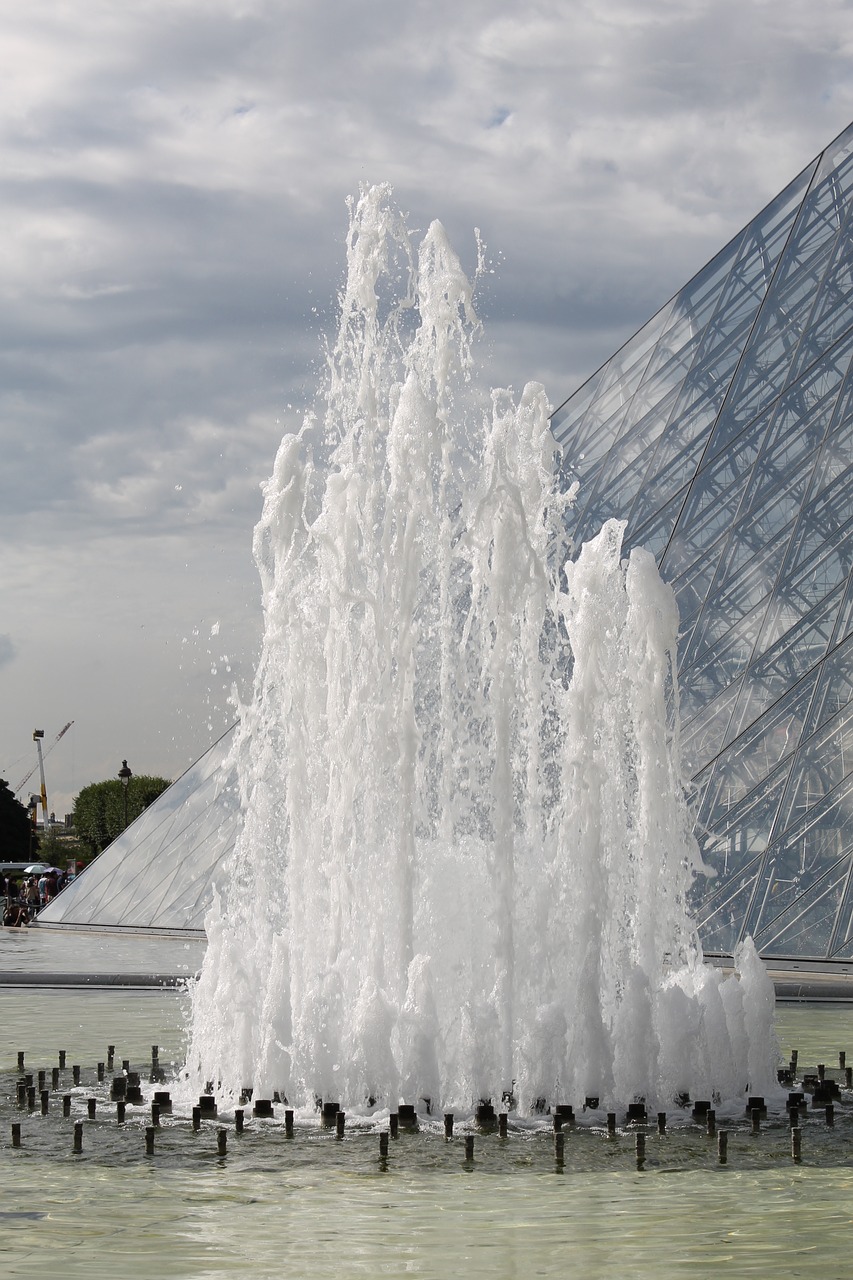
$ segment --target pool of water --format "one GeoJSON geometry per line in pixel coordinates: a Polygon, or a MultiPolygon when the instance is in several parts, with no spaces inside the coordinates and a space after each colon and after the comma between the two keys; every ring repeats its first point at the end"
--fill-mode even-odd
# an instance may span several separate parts
{"type": "Polygon", "coordinates": [[[61,973],[138,975],[155,974],[190,977],[200,969],[206,944],[203,937],[195,938],[115,934],[34,927],[30,928],[0,928],[0,981],[3,974],[42,973],[61,973]]]}
{"type": "MultiPolygon", "coordinates": [[[[649,1131],[645,1169],[637,1171],[633,1134],[623,1129],[610,1141],[599,1123],[567,1134],[563,1166],[555,1162],[553,1134],[519,1126],[504,1143],[495,1135],[477,1135],[474,1162],[464,1159],[464,1127],[445,1143],[439,1125],[391,1143],[387,1161],[379,1160],[377,1132],[383,1117],[348,1129],[342,1142],[309,1117],[298,1117],[294,1140],[285,1139],[281,1116],[270,1126],[247,1118],[246,1131],[238,1138],[230,1115],[193,1133],[186,1114],[163,1118],[152,1156],[145,1153],[146,1111],[129,1107],[126,1125],[118,1126],[101,1089],[96,1120],[84,1120],[83,1153],[73,1153],[73,1122],[86,1116],[86,1099],[98,1092],[93,1069],[113,1043],[117,1057],[144,1063],[157,1043],[162,1061],[181,1061],[186,997],[182,992],[19,989],[0,989],[0,1270],[7,1277],[250,1277],[454,1276],[503,1278],[576,1275],[602,1277],[795,1276],[829,1279],[850,1275],[849,1243],[853,1238],[853,1100],[840,1103],[832,1132],[815,1113],[803,1122],[803,1163],[793,1164],[785,1119],[771,1117],[755,1136],[743,1116],[724,1119],[730,1138],[728,1165],[718,1165],[716,1143],[695,1126],[672,1127],[664,1139],[649,1131]],[[16,1106],[17,1050],[25,1050],[27,1071],[55,1066],[59,1049],[84,1069],[68,1120],[52,1095],[50,1116],[16,1106]],[[22,1124],[23,1146],[12,1148],[11,1123],[22,1124]],[[227,1128],[227,1154],[219,1155],[216,1131],[227,1128]]],[[[836,1062],[839,1049],[853,1058],[853,1011],[848,1007],[781,1006],[778,1031],[784,1055],[797,1046],[801,1065],[836,1062]]]]}
{"type": "Polygon", "coordinates": [[[51,1167],[21,1157],[14,1162],[15,1195],[4,1194],[0,1254],[4,1275],[90,1277],[279,1277],[403,1276],[515,1278],[541,1276],[629,1277],[792,1276],[832,1278],[848,1276],[853,1170],[787,1170],[711,1175],[695,1170],[666,1178],[627,1173],[580,1179],[571,1176],[461,1173],[450,1176],[389,1169],[386,1174],[245,1169],[226,1161],[169,1170],[153,1159],[118,1174],[80,1156],[51,1167]]]}

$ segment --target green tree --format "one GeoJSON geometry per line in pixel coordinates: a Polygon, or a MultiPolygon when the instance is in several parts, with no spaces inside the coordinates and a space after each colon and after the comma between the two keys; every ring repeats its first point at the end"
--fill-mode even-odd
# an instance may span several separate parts
{"type": "MultiPolygon", "coordinates": [[[[73,825],[78,838],[94,854],[99,853],[122,832],[125,826],[124,789],[120,780],[111,779],[84,787],[74,800],[73,825]]],[[[147,775],[133,775],[127,787],[127,820],[130,824],[171,784],[168,779],[147,775]]]]}
{"type": "Polygon", "coordinates": [[[30,856],[31,824],[27,809],[16,799],[5,780],[0,779],[0,857],[4,861],[28,861],[30,856]]]}

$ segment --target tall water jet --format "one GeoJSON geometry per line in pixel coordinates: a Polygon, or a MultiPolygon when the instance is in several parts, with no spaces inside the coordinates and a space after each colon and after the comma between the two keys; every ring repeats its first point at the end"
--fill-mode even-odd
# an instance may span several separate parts
{"type": "Polygon", "coordinates": [[[638,549],[622,562],[622,524],[613,520],[570,562],[564,514],[574,494],[561,491],[543,388],[492,392],[484,407],[470,386],[471,342],[478,327],[470,285],[438,222],[431,225],[417,251],[387,188],[376,186],[351,205],[347,277],[325,391],[300,431],[282,440],[253,543],[263,589],[264,641],[252,701],[242,709],[236,751],[244,818],[238,845],[207,921],[208,950],[195,991],[188,1072],[231,1098],[248,1084],[267,1097],[275,1089],[299,1106],[332,1097],[352,1109],[408,1102],[466,1110],[479,1100],[510,1095],[522,1109],[547,1100],[666,1103],[680,1093],[737,1097],[774,1086],[773,991],[750,942],[741,951],[731,978],[706,965],[685,903],[692,875],[700,868],[681,785],[675,668],[676,610],[649,554],[638,549]]]}

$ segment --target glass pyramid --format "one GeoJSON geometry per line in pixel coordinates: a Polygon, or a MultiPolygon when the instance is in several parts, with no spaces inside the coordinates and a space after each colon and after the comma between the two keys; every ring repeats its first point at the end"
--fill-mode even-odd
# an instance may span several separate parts
{"type": "Polygon", "coordinates": [[[696,908],[705,949],[729,953],[744,934],[752,934],[763,955],[853,959],[853,369],[853,125],[821,154],[553,415],[552,429],[562,449],[565,475],[581,483],[573,518],[577,545],[612,515],[627,520],[626,546],[642,545],[654,552],[663,576],[676,591],[681,621],[679,658],[683,750],[696,808],[696,836],[713,875],[696,885],[696,908]]]}
{"type": "MultiPolygon", "coordinates": [[[[576,545],[612,516],[627,520],[626,545],[646,545],[675,591],[681,617],[680,666],[683,750],[696,808],[696,835],[712,876],[697,883],[695,905],[706,950],[727,953],[749,932],[764,955],[853,959],[853,314],[853,125],[821,154],[553,415],[552,428],[562,450],[566,477],[581,482],[573,518],[576,545]]],[[[46,924],[202,930],[214,870],[234,845],[240,814],[228,732],[39,917],[46,924]]]]}
{"type": "Polygon", "coordinates": [[[203,930],[205,913],[210,905],[213,873],[233,847],[241,819],[235,769],[228,756],[235,731],[233,726],[117,838],[38,916],[38,925],[86,926],[96,928],[123,928],[136,931],[203,930]]]}

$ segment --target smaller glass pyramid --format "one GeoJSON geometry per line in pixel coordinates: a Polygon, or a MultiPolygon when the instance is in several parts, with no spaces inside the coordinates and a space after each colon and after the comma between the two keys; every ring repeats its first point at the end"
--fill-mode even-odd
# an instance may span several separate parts
{"type": "Polygon", "coordinates": [[[203,930],[205,913],[210,905],[213,873],[233,848],[241,819],[235,772],[229,754],[236,725],[232,727],[84,870],[37,918],[40,925],[112,927],[140,930],[203,930]]]}

